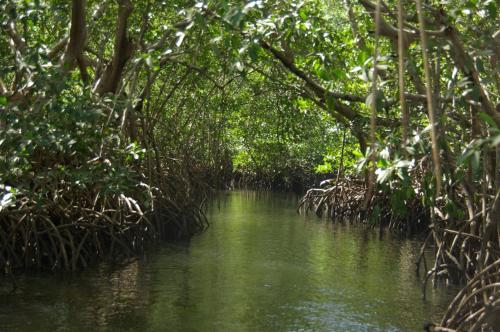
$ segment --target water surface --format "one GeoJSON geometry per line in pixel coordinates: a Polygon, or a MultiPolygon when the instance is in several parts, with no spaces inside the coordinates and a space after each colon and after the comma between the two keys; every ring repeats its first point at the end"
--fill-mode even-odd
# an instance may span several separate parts
{"type": "Polygon", "coordinates": [[[74,276],[52,275],[25,276],[20,281],[20,289],[16,294],[0,294],[0,331],[420,331],[425,320],[438,320],[453,295],[450,289],[429,289],[427,301],[422,300],[421,283],[413,271],[419,245],[418,241],[402,239],[351,225],[334,224],[311,216],[306,217],[295,214],[295,197],[282,194],[258,194],[254,192],[233,192],[226,195],[208,211],[212,226],[207,231],[193,238],[190,242],[164,245],[139,260],[117,270],[102,266],[74,276]]]}

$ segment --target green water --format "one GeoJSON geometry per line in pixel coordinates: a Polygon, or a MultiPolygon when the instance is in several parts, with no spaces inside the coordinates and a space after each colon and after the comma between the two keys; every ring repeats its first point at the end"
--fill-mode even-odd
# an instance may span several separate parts
{"type": "Polygon", "coordinates": [[[419,245],[417,241],[399,239],[355,226],[333,224],[313,217],[298,216],[295,212],[295,197],[281,194],[257,194],[253,192],[232,192],[220,200],[220,208],[212,207],[209,214],[212,225],[206,232],[193,238],[189,243],[165,245],[135,262],[116,270],[104,266],[73,276],[26,276],[20,279],[20,289],[14,294],[0,293],[0,331],[420,331],[425,320],[439,318],[453,294],[449,289],[429,289],[427,301],[422,300],[420,281],[414,274],[414,263],[419,245]]]}

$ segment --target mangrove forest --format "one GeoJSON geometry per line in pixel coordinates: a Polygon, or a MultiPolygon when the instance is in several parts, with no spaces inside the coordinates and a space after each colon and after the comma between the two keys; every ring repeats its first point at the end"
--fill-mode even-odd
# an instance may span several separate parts
{"type": "Polygon", "coordinates": [[[500,331],[500,14],[495,0],[184,0],[162,1],[140,0],[0,0],[0,331],[500,331]]]}

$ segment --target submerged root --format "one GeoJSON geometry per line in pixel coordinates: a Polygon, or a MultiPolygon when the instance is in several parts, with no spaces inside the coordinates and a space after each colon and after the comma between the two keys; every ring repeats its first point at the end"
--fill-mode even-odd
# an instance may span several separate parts
{"type": "Polygon", "coordinates": [[[500,258],[485,268],[467,283],[454,299],[448,308],[440,324],[442,328],[446,328],[461,331],[493,331],[500,326],[500,258]]]}
{"type": "Polygon", "coordinates": [[[359,213],[359,209],[365,193],[365,189],[362,183],[353,181],[343,180],[326,189],[317,188],[309,189],[303,198],[299,201],[297,211],[307,213],[312,210],[316,215],[321,216],[325,215],[333,219],[333,218],[356,217],[359,213]]]}
{"type": "MultiPolygon", "coordinates": [[[[406,208],[410,213],[403,218],[394,211],[390,195],[380,192],[373,196],[368,210],[361,209],[366,192],[365,186],[360,182],[344,179],[325,189],[310,189],[298,204],[298,211],[306,213],[312,211],[320,216],[325,215],[333,220],[356,219],[367,223],[372,226],[376,224],[393,230],[410,232],[427,230],[428,234],[422,246],[416,264],[417,275],[422,265],[425,272],[422,288],[424,295],[429,281],[435,286],[438,282],[467,284],[452,303],[436,331],[480,331],[492,331],[494,327],[500,326],[500,239],[498,235],[500,230],[500,192],[491,197],[489,205],[484,204],[481,212],[475,214],[468,220],[460,220],[450,213],[442,212],[451,209],[439,201],[431,210],[423,205],[423,197],[417,195],[405,202],[406,208]],[[426,259],[426,255],[431,249],[434,253],[434,260],[430,265],[426,259]]],[[[455,193],[454,203],[467,199],[455,193]]]]}
{"type": "Polygon", "coordinates": [[[65,188],[52,191],[43,198],[26,195],[17,198],[18,206],[0,211],[0,274],[12,275],[16,270],[35,269],[40,270],[63,270],[72,271],[87,267],[91,263],[101,259],[107,259],[117,262],[143,251],[146,247],[160,239],[171,237],[180,238],[189,236],[204,229],[208,224],[204,214],[197,202],[191,201],[189,197],[184,197],[182,206],[158,190],[149,192],[150,198],[141,202],[124,194],[105,194],[101,192],[65,188]]]}
{"type": "Polygon", "coordinates": [[[366,195],[366,188],[363,181],[347,178],[343,178],[334,183],[329,187],[324,189],[320,188],[309,189],[299,202],[297,208],[297,212],[306,214],[312,211],[319,216],[325,216],[333,220],[356,220],[367,223],[372,227],[379,225],[398,232],[407,233],[413,233],[424,228],[427,224],[428,217],[426,212],[420,201],[420,197],[415,197],[406,203],[406,209],[412,212],[404,216],[398,216],[391,210],[390,197],[380,192],[373,196],[367,209],[364,209],[363,202],[366,195]]]}

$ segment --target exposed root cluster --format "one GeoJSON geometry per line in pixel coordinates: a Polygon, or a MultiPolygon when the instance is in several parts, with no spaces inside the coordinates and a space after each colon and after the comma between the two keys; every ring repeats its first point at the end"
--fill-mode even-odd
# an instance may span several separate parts
{"type": "Polygon", "coordinates": [[[317,216],[326,216],[333,219],[339,219],[356,217],[359,215],[360,209],[366,190],[363,183],[359,181],[351,181],[344,179],[328,188],[324,189],[318,188],[309,189],[305,195],[299,202],[297,211],[307,213],[312,210],[317,216]]]}
{"type": "Polygon", "coordinates": [[[170,237],[186,237],[205,228],[208,222],[198,204],[190,203],[189,197],[185,197],[183,205],[170,199],[158,190],[136,189],[139,194],[147,193],[150,197],[145,200],[135,199],[124,194],[105,194],[99,191],[79,190],[75,188],[60,188],[50,191],[50,196],[35,199],[27,194],[17,198],[17,207],[0,211],[0,272],[9,274],[19,269],[52,269],[75,270],[87,267],[90,263],[103,258],[107,258],[118,261],[142,251],[147,246],[161,238],[170,237]]]}
{"type": "Polygon", "coordinates": [[[320,188],[309,189],[298,204],[297,210],[301,213],[308,213],[312,211],[319,216],[325,216],[337,221],[347,220],[357,220],[368,223],[372,227],[379,225],[398,232],[412,233],[423,228],[427,225],[428,215],[421,203],[420,197],[416,197],[406,202],[406,209],[412,212],[404,216],[399,216],[395,214],[391,208],[390,197],[381,192],[373,196],[368,207],[364,209],[363,204],[367,189],[363,181],[349,178],[342,178],[330,187],[324,189],[320,188]]]}
{"type": "MultiPolygon", "coordinates": [[[[422,246],[416,265],[417,274],[422,266],[425,273],[423,286],[424,297],[429,280],[434,286],[440,281],[447,283],[468,283],[451,304],[441,324],[436,330],[445,331],[476,331],[483,330],[488,331],[500,325],[500,271],[500,193],[490,199],[481,211],[468,220],[460,220],[445,212],[446,207],[439,203],[431,209],[424,206],[422,198],[417,195],[405,203],[409,213],[404,219],[395,213],[389,194],[379,193],[373,196],[367,209],[363,211],[363,202],[367,193],[363,182],[344,179],[326,189],[310,189],[298,204],[299,212],[313,211],[320,216],[324,215],[335,220],[342,220],[347,218],[365,222],[372,226],[376,224],[393,230],[413,232],[417,230],[427,230],[428,234],[422,246]],[[430,250],[434,250],[434,258],[432,262],[426,261],[426,254],[430,250]]],[[[457,198],[464,199],[459,194],[457,198]]]]}
{"type": "Polygon", "coordinates": [[[442,330],[471,331],[496,331],[500,325],[500,259],[486,267],[472,279],[466,285],[453,300],[443,318],[438,329],[442,330]]]}

